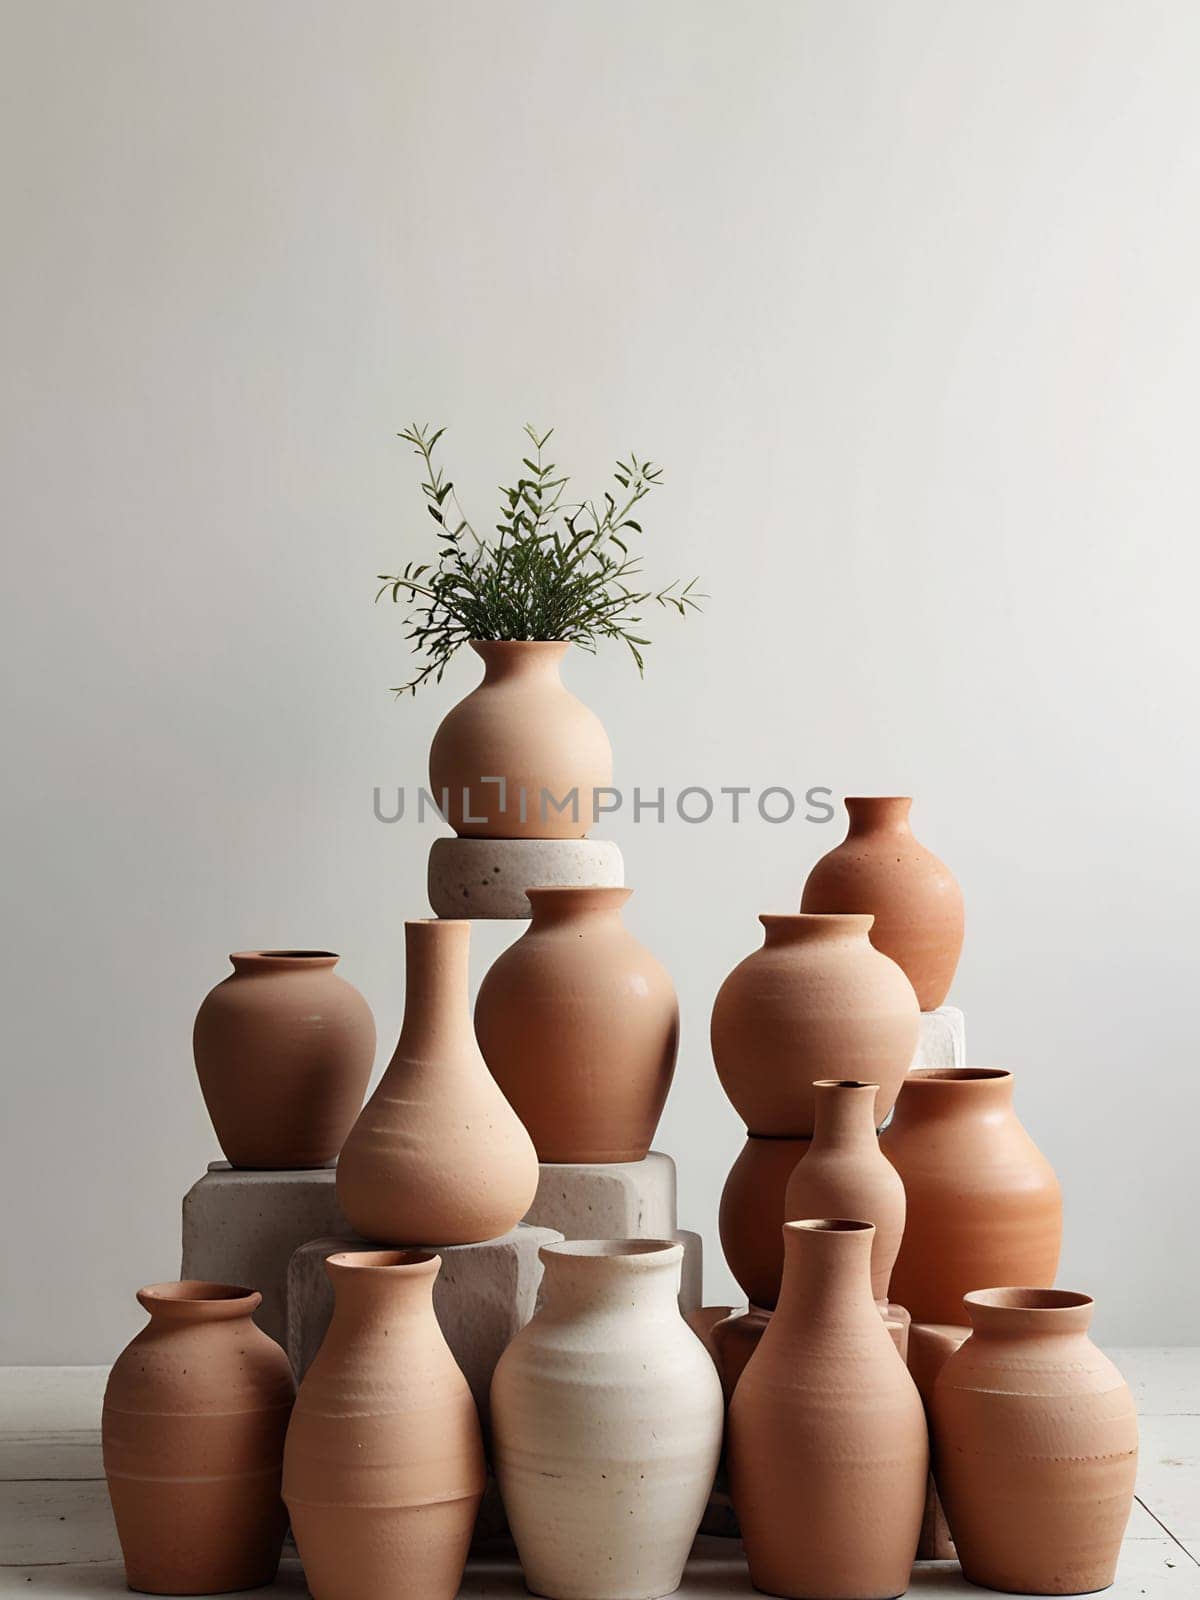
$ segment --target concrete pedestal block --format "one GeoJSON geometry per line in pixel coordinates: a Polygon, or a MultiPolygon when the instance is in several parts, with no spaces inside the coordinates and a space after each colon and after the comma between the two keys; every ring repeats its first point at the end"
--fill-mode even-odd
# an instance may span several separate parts
{"type": "Polygon", "coordinates": [[[316,1237],[349,1233],[349,1225],[337,1207],[334,1167],[312,1170],[272,1171],[232,1169],[227,1162],[214,1162],[183,1198],[181,1276],[248,1286],[264,1296],[254,1319],[265,1333],[287,1347],[287,1265],[297,1247],[316,1237]]]}
{"type": "Polygon", "coordinates": [[[960,1068],[966,1065],[964,1013],[957,1007],[943,1006],[932,1011],[921,1013],[918,1046],[911,1068],[960,1068]]]}
{"type": "MultiPolygon", "coordinates": [[[[539,1249],[562,1238],[550,1228],[520,1225],[499,1238],[474,1244],[423,1247],[436,1250],[443,1262],[433,1290],[434,1310],[449,1347],[470,1386],[486,1430],[488,1425],[490,1383],[495,1366],[507,1345],[533,1315],[542,1274],[539,1249]]],[[[336,1251],[392,1248],[366,1242],[348,1232],[339,1237],[318,1238],[301,1245],[292,1256],[287,1272],[288,1354],[298,1379],[303,1376],[319,1347],[333,1313],[333,1289],[325,1269],[325,1258],[336,1251]]]]}
{"type": "Polygon", "coordinates": [[[429,852],[427,881],[429,901],[435,915],[442,918],[529,919],[530,905],[524,890],[543,886],[622,886],[624,882],[623,856],[614,842],[596,839],[556,840],[508,840],[453,837],[435,840],[429,852]]]}

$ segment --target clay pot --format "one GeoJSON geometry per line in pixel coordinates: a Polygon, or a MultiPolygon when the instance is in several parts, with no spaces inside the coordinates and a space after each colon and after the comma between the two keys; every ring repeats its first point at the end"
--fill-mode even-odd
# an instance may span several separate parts
{"type": "Polygon", "coordinates": [[[373,1600],[400,1596],[423,1600],[450,1600],[457,1594],[486,1475],[479,1418],[466,1381],[446,1343],[433,1310],[432,1291],[442,1260],[428,1251],[365,1251],[332,1254],[325,1262],[335,1295],[332,1319],[319,1350],[301,1382],[284,1453],[283,1492],[310,1593],[317,1600],[373,1600]]]}
{"type": "Polygon", "coordinates": [[[935,1475],[965,1578],[995,1590],[1035,1594],[1079,1594],[1111,1585],[1134,1494],[1138,1436],[1134,1402],[1118,1370],[1087,1338],[1093,1301],[1086,1295],[1052,1289],[998,1288],[966,1295],[972,1335],[946,1360],[935,1382],[931,1406],[935,1475]]]}
{"type": "Polygon", "coordinates": [[[905,1189],[894,1167],[880,1151],[876,1130],[878,1085],[851,1080],[823,1079],[813,1085],[815,1100],[814,1132],[810,1147],[793,1170],[787,1186],[784,1213],[787,1220],[839,1216],[874,1223],[871,1270],[873,1295],[877,1301],[887,1301],[891,1274],[904,1230],[905,1189]]]}
{"type": "Polygon", "coordinates": [[[136,1294],[151,1319],[115,1362],[105,1391],[102,1424],[104,1466],[130,1589],[157,1594],[207,1594],[249,1589],[273,1582],[287,1522],[279,1491],[282,1454],[295,1389],[285,1352],[250,1320],[262,1297],[248,1288],[191,1280],[151,1285],[136,1294]]]}
{"type": "Polygon", "coordinates": [[[890,1290],[917,1322],[961,1322],[963,1295],[991,1284],[1017,1281],[1036,1286],[1052,1285],[1057,1268],[1062,1230],[1062,1200],[1056,1175],[1015,1116],[1010,1072],[986,1069],[920,1069],[910,1074],[891,1125],[881,1134],[880,1147],[902,1178],[907,1198],[906,1224],[890,1290]]]}
{"type": "Polygon", "coordinates": [[[393,1058],[346,1141],[337,1169],[337,1200],[354,1230],[364,1238],[396,1244],[461,1244],[496,1238],[515,1226],[531,1205],[539,1177],[536,1153],[526,1131],[485,1065],[472,1028],[468,991],[469,921],[407,921],[405,1018],[393,1058]]]}
{"type": "Polygon", "coordinates": [[[563,641],[471,641],[471,648],[484,660],[483,682],[448,713],[435,734],[429,755],[432,796],[441,804],[446,790],[447,820],[459,836],[516,839],[582,838],[593,823],[595,791],[612,785],[612,752],[601,721],[563,685],[558,673],[570,644],[563,641]]]}
{"type": "Polygon", "coordinates": [[[786,1195],[790,1176],[811,1147],[808,1139],[776,1138],[750,1135],[728,1175],[720,1200],[719,1233],[727,1264],[752,1305],[769,1311],[776,1305],[783,1268],[783,1239],[781,1228],[786,1215],[786,1195]]]}
{"type": "Polygon", "coordinates": [[[620,912],[633,890],[616,887],[552,887],[527,890],[533,917],[528,931],[498,958],[485,977],[476,1002],[475,1028],[487,1064],[533,1139],[540,1162],[599,1163],[641,1161],[648,1152],[673,1078],[678,1041],[679,1013],[674,987],[667,971],[624,927],[620,912]]]}
{"type": "Polygon", "coordinates": [[[810,1220],[785,1223],[785,1270],[779,1303],[738,1383],[729,1406],[727,1446],[731,1490],[755,1587],[775,1595],[816,1600],[891,1600],[907,1589],[921,1523],[928,1469],[927,1429],[919,1396],[876,1307],[871,1288],[872,1225],[852,1220],[810,1220]]]}
{"type": "Polygon", "coordinates": [[[891,1109],[913,1059],[918,1040],[919,1010],[911,985],[896,964],[873,948],[868,937],[872,918],[866,915],[762,915],[765,944],[731,971],[716,997],[711,1022],[712,1052],[723,1087],[752,1134],[791,1137],[811,1137],[814,1117],[813,1082],[828,1077],[833,1065],[845,1076],[879,1084],[877,1112],[882,1121],[891,1109]]]}
{"type": "Polygon", "coordinates": [[[209,992],[196,1017],[193,1034],[194,1058],[202,1092],[221,1148],[233,1167],[258,1169],[300,1169],[321,1167],[336,1157],[360,1109],[374,1060],[376,1036],[372,1012],[358,991],[332,971],[340,957],[327,951],[277,951],[236,952],[229,957],[235,971],[209,992]]]}
{"type": "Polygon", "coordinates": [[[915,839],[909,825],[910,797],[848,797],[845,801],[850,823],[846,839],[813,866],[803,890],[801,909],[806,912],[857,912],[873,914],[870,942],[899,965],[911,981],[922,1011],[933,1010],[946,1000],[961,952],[965,924],[961,890],[947,867],[915,839]]]}
{"type": "Polygon", "coordinates": [[[701,1306],[685,1314],[685,1321],[702,1343],[720,1372],[716,1348],[713,1341],[713,1335],[715,1328],[734,1314],[735,1308],[731,1306],[701,1306]]]}
{"type": "Polygon", "coordinates": [[[731,1398],[742,1373],[757,1348],[772,1313],[752,1304],[744,1311],[732,1313],[713,1327],[709,1337],[727,1405],[731,1398]]]}
{"type": "Polygon", "coordinates": [[[683,1251],[674,1241],[638,1240],[562,1242],[540,1249],[545,1268],[540,1309],[502,1355],[492,1381],[491,1402],[495,1469],[527,1583],[534,1592],[564,1600],[644,1600],[674,1592],[706,1505],[720,1452],[723,1409],[720,1381],[705,1348],[681,1318],[677,1304],[683,1251]]]}
{"type": "MultiPolygon", "coordinates": [[[[945,1361],[959,1348],[970,1332],[969,1327],[944,1324],[914,1324],[909,1328],[907,1363],[925,1408],[928,1420],[934,1385],[945,1361]]],[[[926,1503],[917,1555],[918,1560],[954,1560],[956,1552],[932,1474],[927,1487],[926,1503]]]]}

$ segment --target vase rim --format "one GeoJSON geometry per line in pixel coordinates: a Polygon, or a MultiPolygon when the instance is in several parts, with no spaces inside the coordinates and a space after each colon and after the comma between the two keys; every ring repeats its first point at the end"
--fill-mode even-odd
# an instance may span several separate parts
{"type": "Polygon", "coordinates": [[[544,1264],[553,1260],[604,1261],[620,1261],[636,1270],[646,1270],[683,1260],[683,1246],[676,1240],[656,1238],[562,1240],[540,1247],[539,1256],[544,1264]]]}
{"type": "Polygon", "coordinates": [[[1003,1287],[972,1291],[964,1295],[964,1304],[996,1311],[1010,1311],[1024,1313],[1044,1313],[1052,1315],[1058,1312],[1090,1308],[1094,1305],[1093,1297],[1081,1292],[1054,1288],[1020,1287],[1003,1287]]]}
{"type": "Polygon", "coordinates": [[[813,1089],[838,1090],[870,1090],[878,1092],[880,1085],[866,1080],[827,1078],[813,1081],[813,1089]]]}
{"type": "Polygon", "coordinates": [[[136,1294],[137,1301],[153,1316],[157,1315],[177,1320],[220,1320],[251,1315],[262,1302],[261,1292],[245,1286],[206,1280],[182,1279],[154,1283],[140,1288],[136,1294]]]}
{"type": "Polygon", "coordinates": [[[913,796],[889,795],[846,795],[843,803],[848,807],[852,805],[868,805],[872,804],[887,805],[911,805],[913,801],[913,796]]]}
{"type": "Polygon", "coordinates": [[[334,1252],[326,1258],[326,1268],[336,1268],[340,1272],[371,1272],[413,1277],[436,1276],[442,1264],[441,1258],[435,1251],[415,1248],[398,1249],[352,1250],[334,1252]]]}
{"type": "Polygon", "coordinates": [[[634,892],[631,886],[619,885],[579,884],[575,885],[539,885],[526,888],[524,893],[535,908],[540,900],[545,905],[562,904],[572,897],[586,897],[600,904],[624,905],[634,892]]]}
{"type": "Polygon", "coordinates": [[[790,1231],[794,1235],[805,1233],[816,1234],[857,1234],[875,1231],[874,1224],[866,1220],[847,1218],[809,1218],[784,1221],[783,1227],[785,1239],[790,1231]]]}
{"type": "Polygon", "coordinates": [[[547,640],[537,639],[528,640],[470,639],[468,643],[472,649],[482,656],[488,652],[502,653],[507,650],[523,651],[532,647],[539,650],[556,649],[564,653],[574,641],[570,640],[554,639],[547,640]]]}
{"type": "Polygon", "coordinates": [[[960,1068],[921,1068],[911,1069],[903,1081],[902,1089],[922,1084],[956,1083],[1011,1082],[1013,1075],[1009,1069],[964,1067],[960,1068]]]}
{"type": "Polygon", "coordinates": [[[844,912],[832,913],[790,912],[786,913],[760,913],[758,919],[765,930],[769,933],[776,930],[799,933],[844,932],[867,933],[875,921],[874,914],[844,912]]]}
{"type": "Polygon", "coordinates": [[[261,965],[306,967],[329,966],[340,960],[340,954],[331,951],[316,949],[260,949],[233,952],[228,956],[231,963],[247,966],[261,965]]]}

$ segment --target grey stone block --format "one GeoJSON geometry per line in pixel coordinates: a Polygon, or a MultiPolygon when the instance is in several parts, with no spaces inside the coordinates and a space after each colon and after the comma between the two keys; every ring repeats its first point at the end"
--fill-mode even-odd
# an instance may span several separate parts
{"type": "Polygon", "coordinates": [[[287,1346],[287,1271],[293,1251],[313,1237],[345,1234],[350,1230],[337,1205],[334,1168],[293,1171],[234,1170],[225,1162],[214,1162],[183,1198],[181,1276],[244,1285],[258,1290],[264,1297],[254,1320],[268,1335],[287,1346]]]}
{"type": "Polygon", "coordinates": [[[453,837],[435,840],[429,852],[427,882],[429,902],[436,916],[444,918],[529,919],[530,905],[524,890],[542,886],[621,886],[624,882],[623,854],[614,842],[595,839],[559,840],[501,840],[453,837]]]}
{"type": "Polygon", "coordinates": [[[554,1228],[567,1239],[646,1237],[674,1237],[677,1229],[676,1170],[672,1157],[652,1150],[642,1161],[623,1163],[540,1164],[538,1190],[525,1219],[526,1223],[554,1228]]]}
{"type": "Polygon", "coordinates": [[[918,1048],[912,1064],[912,1068],[959,1068],[966,1065],[965,1037],[965,1024],[963,1012],[957,1007],[944,1006],[921,1014],[918,1048]]]}

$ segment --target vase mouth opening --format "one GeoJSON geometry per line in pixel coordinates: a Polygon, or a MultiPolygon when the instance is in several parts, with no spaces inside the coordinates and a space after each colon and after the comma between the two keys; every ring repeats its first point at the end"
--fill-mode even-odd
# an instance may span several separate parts
{"type": "Polygon", "coordinates": [[[563,639],[472,639],[468,641],[472,649],[481,654],[488,651],[502,652],[511,651],[517,652],[533,648],[542,650],[553,649],[565,652],[574,641],[563,639]]]}
{"type": "Polygon", "coordinates": [[[335,1252],[326,1258],[326,1267],[340,1273],[371,1272],[393,1273],[410,1276],[435,1276],[441,1265],[441,1258],[434,1250],[415,1249],[388,1249],[335,1252]]]}
{"type": "Polygon", "coordinates": [[[878,1093],[880,1085],[863,1080],[829,1078],[813,1081],[813,1089],[851,1091],[871,1091],[878,1093]]]}
{"type": "Polygon", "coordinates": [[[884,807],[911,806],[913,797],[909,796],[880,796],[846,795],[843,802],[848,808],[852,806],[861,807],[877,806],[884,807]]]}
{"type": "Polygon", "coordinates": [[[814,1218],[808,1219],[789,1220],[783,1224],[785,1236],[790,1229],[798,1234],[803,1233],[853,1233],[874,1232],[874,1224],[860,1219],[838,1218],[814,1218]]]}
{"type": "Polygon", "coordinates": [[[561,1261],[619,1261],[635,1267],[656,1267],[682,1260],[683,1248],[678,1241],[667,1239],[643,1238],[565,1240],[540,1247],[539,1255],[544,1264],[561,1261]]]}
{"type": "Polygon", "coordinates": [[[763,927],[769,942],[773,937],[796,940],[823,937],[842,937],[849,935],[866,937],[875,920],[872,913],[823,913],[796,912],[792,913],[760,913],[758,919],[763,927]]]}
{"type": "Polygon", "coordinates": [[[339,954],[328,950],[312,949],[262,949],[258,950],[232,952],[228,958],[234,965],[251,966],[257,965],[286,966],[329,966],[340,960],[339,954]]]}
{"type": "Polygon", "coordinates": [[[904,1079],[904,1088],[923,1083],[942,1083],[991,1082],[1012,1081],[1013,1074],[1008,1069],[965,1068],[921,1068],[911,1070],[904,1079]]]}
{"type": "Polygon", "coordinates": [[[137,1290],[136,1300],[152,1315],[175,1320],[218,1320],[250,1315],[261,1303],[261,1293],[249,1287],[213,1281],[189,1279],[154,1283],[137,1290]]]}
{"type": "Polygon", "coordinates": [[[1004,1287],[973,1291],[964,1295],[964,1305],[992,1310],[1022,1312],[1043,1312],[1050,1313],[1091,1308],[1094,1304],[1093,1298],[1081,1292],[1050,1288],[1018,1287],[1004,1287]]]}

